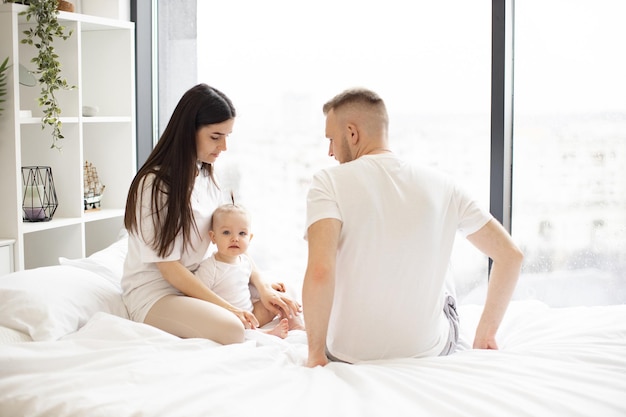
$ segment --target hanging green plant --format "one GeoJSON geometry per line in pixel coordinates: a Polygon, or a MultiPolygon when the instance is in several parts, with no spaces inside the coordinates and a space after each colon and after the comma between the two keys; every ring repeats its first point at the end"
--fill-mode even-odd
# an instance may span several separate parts
{"type": "MultiPolygon", "coordinates": [[[[0,104],[2,103],[5,102],[4,96],[6,95],[7,91],[6,87],[7,83],[7,71],[9,67],[8,64],[9,58],[7,57],[0,65],[0,104]]],[[[4,108],[0,105],[0,116],[3,114],[4,108]]]]}
{"type": "Polygon", "coordinates": [[[62,123],[60,119],[61,111],[55,93],[59,89],[73,89],[61,75],[61,65],[53,45],[55,38],[66,40],[72,35],[72,31],[66,32],[66,28],[60,25],[57,18],[59,12],[57,8],[58,0],[30,0],[27,10],[21,13],[26,16],[27,21],[35,20],[36,25],[23,32],[27,37],[20,42],[34,46],[37,50],[37,55],[30,61],[36,64],[37,68],[34,72],[38,75],[38,80],[41,86],[41,92],[38,102],[43,108],[42,129],[49,125],[52,129],[52,148],[62,149],[60,141],[63,137],[61,130],[62,123]]]}

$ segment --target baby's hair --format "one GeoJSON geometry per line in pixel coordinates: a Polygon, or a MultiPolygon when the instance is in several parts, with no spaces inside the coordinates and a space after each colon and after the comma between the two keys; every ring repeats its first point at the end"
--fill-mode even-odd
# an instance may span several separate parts
{"type": "Polygon", "coordinates": [[[233,190],[230,194],[231,199],[231,203],[222,204],[215,209],[211,217],[209,228],[209,230],[213,230],[214,223],[216,216],[231,213],[240,213],[246,216],[249,221],[250,217],[249,212],[241,205],[235,203],[235,199],[233,190]]]}

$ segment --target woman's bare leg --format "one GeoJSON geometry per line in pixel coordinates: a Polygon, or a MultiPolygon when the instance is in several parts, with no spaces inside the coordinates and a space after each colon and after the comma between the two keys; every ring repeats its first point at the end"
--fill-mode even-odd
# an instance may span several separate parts
{"type": "Polygon", "coordinates": [[[209,302],[186,296],[168,295],[157,301],[149,311],[143,323],[151,325],[169,333],[184,338],[202,338],[209,339],[221,344],[240,343],[244,341],[244,325],[236,316],[225,309],[209,302]]]}

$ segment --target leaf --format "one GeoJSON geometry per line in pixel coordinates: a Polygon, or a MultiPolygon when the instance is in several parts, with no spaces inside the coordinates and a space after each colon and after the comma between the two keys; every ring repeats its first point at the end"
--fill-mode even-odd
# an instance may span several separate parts
{"type": "Polygon", "coordinates": [[[20,14],[25,15],[27,23],[33,18],[37,22],[35,26],[23,31],[25,38],[21,40],[22,44],[33,45],[37,50],[37,55],[30,61],[36,64],[37,68],[34,72],[39,75],[39,82],[42,88],[38,101],[39,105],[43,107],[42,130],[48,125],[52,127],[52,148],[60,149],[59,139],[63,138],[61,131],[61,122],[58,116],[62,113],[54,93],[60,89],[71,89],[75,87],[69,87],[66,80],[61,77],[61,65],[53,44],[56,39],[66,40],[73,34],[72,30],[66,31],[65,27],[59,24],[58,19],[57,0],[31,0],[26,10],[20,14]]]}

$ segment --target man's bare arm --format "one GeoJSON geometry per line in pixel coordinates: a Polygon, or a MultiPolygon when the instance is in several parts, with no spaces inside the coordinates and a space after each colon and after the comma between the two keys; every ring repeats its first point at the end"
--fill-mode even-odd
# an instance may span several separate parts
{"type": "Polygon", "coordinates": [[[336,219],[323,219],[310,226],[308,230],[308,243],[309,247],[307,267],[303,284],[303,306],[309,350],[307,366],[312,367],[320,365],[324,367],[328,362],[325,353],[327,329],[334,295],[335,267],[339,236],[341,228],[341,222],[336,219]]]}
{"type": "Polygon", "coordinates": [[[511,298],[518,280],[523,259],[523,254],[513,241],[510,235],[497,220],[493,219],[476,232],[468,236],[469,241],[493,260],[489,281],[487,295],[483,312],[476,331],[473,347],[477,349],[498,349],[495,337],[511,298]]]}

